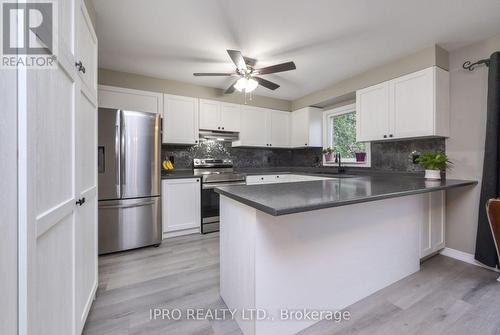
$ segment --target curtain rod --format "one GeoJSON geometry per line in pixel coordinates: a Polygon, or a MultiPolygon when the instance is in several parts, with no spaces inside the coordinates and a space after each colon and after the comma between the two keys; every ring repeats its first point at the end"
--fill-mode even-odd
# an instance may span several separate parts
{"type": "Polygon", "coordinates": [[[469,61],[464,62],[463,67],[465,69],[472,71],[474,70],[476,66],[478,66],[482,64],[484,64],[488,67],[489,67],[490,61],[489,59],[483,59],[473,63],[472,63],[469,61]]]}

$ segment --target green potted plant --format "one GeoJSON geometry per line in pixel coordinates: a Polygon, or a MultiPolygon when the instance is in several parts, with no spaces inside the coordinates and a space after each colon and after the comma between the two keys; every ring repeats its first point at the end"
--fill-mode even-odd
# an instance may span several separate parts
{"type": "Polygon", "coordinates": [[[327,147],[322,149],[322,153],[324,156],[326,161],[332,161],[332,157],[333,149],[331,147],[327,147]]]}
{"type": "Polygon", "coordinates": [[[441,179],[441,171],[445,169],[448,165],[452,164],[448,159],[447,154],[440,152],[427,152],[416,158],[416,162],[422,166],[425,170],[425,179],[432,179],[437,180],[441,179]]]}

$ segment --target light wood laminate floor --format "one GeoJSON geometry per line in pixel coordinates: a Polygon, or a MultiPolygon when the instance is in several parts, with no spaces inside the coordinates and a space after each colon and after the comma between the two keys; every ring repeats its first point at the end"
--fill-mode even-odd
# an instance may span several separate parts
{"type": "MultiPolygon", "coordinates": [[[[219,296],[219,246],[218,233],[206,235],[191,235],[166,240],[159,248],[147,248],[104,256],[99,258],[99,288],[84,330],[84,335],[139,334],[155,335],[160,334],[242,334],[235,321],[150,320],[150,308],[189,308],[222,309],[227,307],[219,296]]],[[[499,274],[440,255],[423,262],[421,271],[398,282],[366,298],[347,308],[353,316],[351,320],[340,323],[321,321],[300,333],[304,335],[321,334],[464,334],[500,334],[500,283],[496,281],[499,274]]],[[[370,280],[370,274],[366,273],[366,280],[370,280]]]]}

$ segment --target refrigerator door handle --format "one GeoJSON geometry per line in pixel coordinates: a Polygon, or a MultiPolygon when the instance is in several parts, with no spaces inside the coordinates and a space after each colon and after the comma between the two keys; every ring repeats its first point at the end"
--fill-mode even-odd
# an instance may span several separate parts
{"type": "Polygon", "coordinates": [[[118,197],[121,197],[121,163],[120,154],[121,150],[120,148],[121,134],[120,127],[121,121],[120,114],[122,113],[118,109],[117,114],[115,128],[115,161],[117,165],[115,177],[115,181],[116,189],[118,197]]]}
{"type": "Polygon", "coordinates": [[[140,207],[144,206],[153,205],[155,202],[151,200],[149,201],[148,201],[137,203],[126,205],[114,204],[116,205],[99,205],[99,208],[107,209],[116,208],[129,208],[140,207]]]}
{"type": "Polygon", "coordinates": [[[123,185],[126,185],[126,175],[125,171],[126,167],[125,165],[126,159],[125,155],[126,157],[125,149],[126,145],[125,140],[126,142],[126,137],[125,135],[126,129],[123,115],[121,115],[121,124],[120,122],[121,128],[121,152],[120,150],[121,155],[120,168],[121,182],[121,186],[123,190],[123,185]]]}

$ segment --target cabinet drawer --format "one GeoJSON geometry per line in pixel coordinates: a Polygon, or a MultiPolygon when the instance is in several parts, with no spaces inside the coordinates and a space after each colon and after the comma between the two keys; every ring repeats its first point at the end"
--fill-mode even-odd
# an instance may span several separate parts
{"type": "Polygon", "coordinates": [[[280,180],[278,176],[279,175],[256,175],[254,176],[248,176],[246,177],[246,181],[247,185],[259,184],[274,183],[278,182],[280,180]]]}

